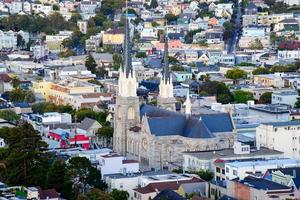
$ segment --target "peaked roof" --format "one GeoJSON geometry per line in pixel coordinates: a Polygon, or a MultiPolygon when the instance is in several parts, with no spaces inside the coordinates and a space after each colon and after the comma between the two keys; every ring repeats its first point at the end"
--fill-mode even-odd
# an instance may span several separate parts
{"type": "Polygon", "coordinates": [[[296,177],[300,177],[300,167],[291,167],[287,168],[283,168],[271,169],[266,170],[270,173],[275,171],[279,171],[285,175],[289,175],[291,176],[296,175],[296,177]],[[295,173],[297,174],[294,174],[295,173]]]}
{"type": "Polygon", "coordinates": [[[251,187],[262,190],[269,190],[267,191],[276,190],[286,190],[291,189],[292,191],[292,188],[275,182],[265,179],[261,178],[257,178],[249,176],[248,176],[242,180],[238,181],[239,182],[250,187],[251,187]]]}
{"type": "Polygon", "coordinates": [[[154,198],[152,199],[155,200],[162,200],[160,199],[169,200],[186,200],[186,198],[184,198],[177,193],[172,190],[168,189],[166,189],[162,191],[154,198]]]}
{"type": "Polygon", "coordinates": [[[162,136],[179,135],[190,138],[211,138],[215,137],[214,133],[223,132],[231,132],[234,128],[231,119],[230,114],[226,113],[202,114],[197,116],[188,116],[182,113],[169,111],[164,109],[149,105],[143,104],[140,109],[141,119],[143,116],[147,117],[151,134],[158,136],[162,136]]]}
{"type": "Polygon", "coordinates": [[[80,121],[82,122],[78,125],[78,129],[79,128],[83,130],[87,130],[95,123],[99,123],[95,120],[87,117],[85,117],[83,121],[80,121]]]}

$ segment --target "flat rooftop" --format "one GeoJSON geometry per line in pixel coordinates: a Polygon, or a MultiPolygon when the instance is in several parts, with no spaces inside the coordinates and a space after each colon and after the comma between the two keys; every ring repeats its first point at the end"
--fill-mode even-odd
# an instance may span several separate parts
{"type": "Polygon", "coordinates": [[[271,159],[267,160],[263,160],[247,161],[235,161],[228,163],[225,164],[236,168],[245,167],[261,166],[272,165],[276,165],[284,168],[285,167],[290,167],[295,165],[300,164],[300,159],[271,159]]]}
{"type": "Polygon", "coordinates": [[[207,160],[222,158],[223,159],[228,159],[246,157],[262,156],[267,155],[276,155],[283,154],[283,152],[278,151],[269,149],[264,147],[260,147],[260,150],[251,150],[249,154],[234,154],[234,149],[232,148],[225,149],[219,150],[204,151],[188,152],[184,152],[183,154],[195,157],[200,159],[207,160]]]}
{"type": "Polygon", "coordinates": [[[276,122],[262,123],[264,125],[270,125],[275,127],[288,126],[298,126],[300,125],[300,121],[296,120],[297,121],[290,121],[280,122],[276,122]]]}

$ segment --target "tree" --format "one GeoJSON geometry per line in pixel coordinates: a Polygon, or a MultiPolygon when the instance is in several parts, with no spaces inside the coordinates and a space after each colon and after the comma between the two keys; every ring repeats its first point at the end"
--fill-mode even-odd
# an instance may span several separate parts
{"type": "Polygon", "coordinates": [[[71,48],[73,45],[73,43],[71,39],[69,38],[67,38],[63,40],[62,43],[61,43],[64,48],[71,48]]]}
{"type": "Polygon", "coordinates": [[[77,119],[79,122],[83,120],[83,119],[87,117],[93,119],[97,120],[98,114],[94,111],[90,109],[84,108],[81,109],[76,112],[77,119]]]}
{"type": "Polygon", "coordinates": [[[191,43],[193,42],[193,37],[194,35],[203,31],[203,29],[198,29],[190,31],[186,34],[185,38],[185,42],[190,44],[191,43]]]}
{"type": "Polygon", "coordinates": [[[94,167],[92,166],[90,161],[87,158],[83,157],[72,157],[68,162],[67,166],[68,170],[67,174],[72,184],[75,197],[78,197],[80,193],[84,193],[89,191],[91,188],[96,187],[100,189],[104,189],[106,185],[102,182],[101,177],[100,171],[99,171],[94,167]]]}
{"type": "Polygon", "coordinates": [[[175,64],[177,65],[173,65],[171,68],[172,71],[184,71],[184,67],[181,66],[181,65],[175,64]]]}
{"type": "Polygon", "coordinates": [[[157,0],[151,0],[150,7],[151,8],[157,8],[158,6],[157,0]]]}
{"type": "Polygon", "coordinates": [[[16,77],[15,76],[12,80],[12,84],[14,88],[15,88],[19,87],[20,83],[20,80],[16,77]]]}
{"type": "Polygon", "coordinates": [[[129,193],[126,191],[119,190],[115,189],[114,188],[110,194],[114,200],[127,200],[129,197],[129,193]]]}
{"type": "Polygon", "coordinates": [[[55,5],[55,3],[52,7],[52,8],[54,11],[58,11],[59,9],[58,5],[55,5]]]}
{"type": "Polygon", "coordinates": [[[170,64],[176,64],[180,62],[178,61],[177,58],[170,56],[169,55],[168,60],[170,64]]]}
{"type": "Polygon", "coordinates": [[[96,66],[97,66],[95,59],[91,56],[93,55],[89,54],[88,55],[86,58],[85,65],[89,71],[90,70],[93,74],[96,70],[96,66]]]}
{"type": "Polygon", "coordinates": [[[117,200],[113,198],[110,194],[98,189],[92,189],[92,190],[84,194],[80,194],[80,196],[76,199],[79,200],[117,200]]]}
{"type": "Polygon", "coordinates": [[[74,14],[73,12],[69,21],[75,23],[76,23],[83,18],[81,17],[80,13],[76,12],[74,12],[74,14]]]}
{"type": "Polygon", "coordinates": [[[9,100],[12,102],[23,102],[25,98],[26,94],[26,92],[19,88],[17,88],[13,89],[13,90],[9,92],[9,100]]]}
{"type": "Polygon", "coordinates": [[[211,172],[207,170],[199,170],[201,171],[191,172],[192,173],[198,174],[196,175],[200,176],[200,178],[206,181],[209,181],[213,179],[214,174],[211,172]]]}
{"type": "Polygon", "coordinates": [[[147,56],[145,52],[137,52],[136,55],[137,58],[146,58],[147,56]]]}
{"type": "Polygon", "coordinates": [[[234,81],[234,82],[242,78],[245,78],[247,74],[246,72],[238,68],[233,68],[235,69],[229,70],[226,72],[226,78],[233,79],[234,81]]]}
{"type": "Polygon", "coordinates": [[[258,102],[262,104],[271,104],[272,96],[272,92],[267,92],[263,93],[260,97],[258,102]]]}
{"type": "Polygon", "coordinates": [[[254,100],[254,97],[252,93],[247,91],[240,90],[236,90],[238,91],[233,92],[234,100],[236,103],[247,103],[247,101],[252,100],[254,100]]]}
{"type": "Polygon", "coordinates": [[[255,40],[250,42],[249,47],[251,50],[262,50],[263,48],[263,44],[262,44],[260,39],[256,38],[255,40]]]}
{"type": "Polygon", "coordinates": [[[116,70],[117,70],[121,67],[122,63],[122,56],[118,53],[114,53],[113,56],[113,69],[116,70]]]}
{"type": "Polygon", "coordinates": [[[27,90],[25,97],[24,96],[24,101],[28,103],[34,103],[36,101],[34,93],[30,90],[28,92],[27,90]]]}
{"type": "Polygon", "coordinates": [[[234,30],[234,23],[233,25],[230,21],[226,21],[226,23],[225,21],[223,25],[224,31],[224,39],[228,39],[231,38],[232,31],[234,30]]]}
{"type": "Polygon", "coordinates": [[[99,128],[97,132],[97,135],[101,137],[110,138],[114,137],[113,136],[113,133],[114,131],[112,127],[108,126],[104,126],[100,128],[99,128]]]}
{"type": "Polygon", "coordinates": [[[296,103],[295,101],[295,106],[293,107],[298,108],[300,108],[300,90],[298,90],[298,95],[296,103]]]}
{"type": "Polygon", "coordinates": [[[173,22],[177,21],[178,16],[174,16],[176,15],[169,13],[165,15],[165,19],[166,19],[168,24],[171,24],[169,23],[173,22]]]}
{"type": "Polygon", "coordinates": [[[17,122],[20,118],[20,116],[16,114],[13,110],[2,110],[4,111],[0,111],[0,118],[11,122],[17,122]]]}
{"type": "Polygon", "coordinates": [[[60,193],[62,193],[62,196],[68,199],[71,199],[72,197],[72,192],[71,190],[72,186],[70,180],[69,182],[66,175],[67,167],[67,166],[64,160],[58,159],[53,162],[47,174],[47,188],[54,188],[60,193]]]}
{"type": "Polygon", "coordinates": [[[48,167],[48,157],[46,153],[44,153],[47,147],[47,143],[43,142],[40,136],[33,128],[30,124],[25,123],[15,127],[6,129],[7,133],[6,137],[4,138],[8,144],[8,155],[4,161],[4,168],[0,172],[0,176],[7,184],[12,185],[20,185],[29,186],[36,185],[45,186],[46,174],[48,167]]]}
{"type": "Polygon", "coordinates": [[[233,97],[231,93],[226,93],[224,94],[219,94],[217,95],[217,99],[216,99],[218,103],[227,104],[231,102],[232,102],[233,97]]]}
{"type": "Polygon", "coordinates": [[[269,74],[270,72],[270,70],[266,68],[262,67],[259,67],[254,70],[252,72],[253,75],[265,74],[269,74]]]}

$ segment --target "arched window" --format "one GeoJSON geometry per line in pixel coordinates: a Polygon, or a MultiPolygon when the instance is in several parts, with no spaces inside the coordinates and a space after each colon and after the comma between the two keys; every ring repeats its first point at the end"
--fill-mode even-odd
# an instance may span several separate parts
{"type": "Polygon", "coordinates": [[[135,112],[133,107],[130,107],[128,110],[128,119],[131,120],[135,118],[135,112]]]}

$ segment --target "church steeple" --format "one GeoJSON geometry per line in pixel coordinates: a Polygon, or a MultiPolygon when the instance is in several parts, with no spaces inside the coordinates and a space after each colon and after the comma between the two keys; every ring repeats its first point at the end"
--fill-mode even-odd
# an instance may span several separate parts
{"type": "Polygon", "coordinates": [[[163,72],[163,76],[162,76],[165,83],[168,83],[170,80],[169,66],[168,55],[168,35],[166,32],[164,35],[164,63],[163,72]]]}
{"type": "Polygon", "coordinates": [[[159,90],[158,105],[163,108],[175,111],[175,103],[176,101],[173,94],[173,87],[172,78],[170,75],[169,67],[168,54],[168,38],[167,29],[165,29],[164,38],[164,58],[163,69],[159,87],[159,90]]]}
{"type": "Polygon", "coordinates": [[[138,86],[134,71],[132,67],[132,58],[131,60],[132,54],[132,48],[130,36],[130,27],[128,17],[128,13],[127,0],[126,3],[126,11],[125,16],[126,20],[125,27],[124,39],[123,52],[123,66],[120,68],[119,73],[119,96],[126,97],[135,97],[136,95],[136,90],[138,86]]]}
{"type": "MultiPolygon", "coordinates": [[[[140,122],[140,111],[139,98],[136,92],[138,85],[136,78],[135,73],[132,67],[132,62],[131,58],[132,56],[130,36],[130,29],[128,17],[128,13],[126,11],[126,19],[124,40],[123,51],[123,66],[119,70],[118,90],[118,94],[116,98],[116,103],[115,110],[114,123],[113,148],[116,152],[122,155],[126,155],[128,151],[128,142],[127,134],[130,128],[135,126],[139,126],[140,122]]],[[[127,1],[126,1],[126,9],[128,12],[127,1]]]]}
{"type": "MultiPolygon", "coordinates": [[[[123,60],[124,58],[123,65],[123,72],[126,72],[126,76],[128,79],[129,75],[132,75],[132,62],[131,55],[132,49],[130,39],[130,30],[128,18],[128,8],[126,11],[126,15],[125,32],[124,42],[123,55],[123,60]]],[[[127,4],[127,1],[126,2],[127,4]]]]}

